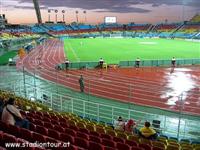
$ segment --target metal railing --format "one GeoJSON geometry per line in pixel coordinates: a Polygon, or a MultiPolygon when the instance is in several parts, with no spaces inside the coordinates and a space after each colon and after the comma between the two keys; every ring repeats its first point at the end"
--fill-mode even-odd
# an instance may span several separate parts
{"type": "MultiPolygon", "coordinates": [[[[12,91],[17,95],[28,98],[29,99],[33,98],[41,102],[45,105],[57,111],[68,112],[72,112],[81,116],[95,119],[98,121],[102,121],[112,123],[118,116],[122,116],[123,118],[128,119],[132,118],[135,120],[143,120],[139,126],[140,128],[146,120],[150,121],[157,120],[161,121],[160,128],[162,134],[166,134],[172,136],[180,138],[200,139],[200,134],[198,125],[200,122],[200,118],[197,116],[191,116],[183,114],[181,107],[178,113],[170,112],[164,110],[156,109],[149,111],[142,106],[140,110],[138,106],[130,104],[119,104],[119,102],[115,102],[105,103],[100,101],[94,100],[98,98],[91,95],[89,88],[88,88],[87,93],[83,94],[71,89],[58,85],[63,82],[58,74],[56,82],[51,82],[44,80],[40,78],[36,71],[32,74],[28,73],[24,71],[23,72],[12,70],[0,69],[0,85],[1,89],[5,90],[12,91]],[[47,97],[44,100],[44,95],[47,97]]],[[[89,84],[88,87],[93,87],[89,84]]],[[[104,101],[103,97],[101,100],[104,101]]],[[[42,78],[42,73],[40,75],[42,78]]],[[[89,82],[92,83],[92,81],[89,82]]]]}

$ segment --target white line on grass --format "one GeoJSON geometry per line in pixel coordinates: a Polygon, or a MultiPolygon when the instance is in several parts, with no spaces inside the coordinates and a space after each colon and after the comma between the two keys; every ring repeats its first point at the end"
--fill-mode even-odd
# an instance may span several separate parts
{"type": "Polygon", "coordinates": [[[71,45],[71,43],[69,42],[67,42],[68,45],[70,50],[71,50],[75,58],[79,63],[80,61],[80,59],[77,55],[75,51],[71,45]]]}

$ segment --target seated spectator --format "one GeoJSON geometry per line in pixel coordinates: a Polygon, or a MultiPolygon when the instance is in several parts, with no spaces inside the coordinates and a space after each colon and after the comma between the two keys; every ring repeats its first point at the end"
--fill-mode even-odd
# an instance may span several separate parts
{"type": "Polygon", "coordinates": [[[156,139],[157,138],[157,134],[155,130],[151,128],[150,127],[150,122],[148,122],[146,121],[144,125],[145,126],[141,128],[139,132],[139,135],[144,138],[151,139],[156,139]]]}
{"type": "Polygon", "coordinates": [[[25,119],[21,116],[20,111],[16,108],[15,103],[15,99],[13,98],[9,98],[9,99],[4,106],[2,114],[2,122],[6,123],[7,124],[14,125],[24,128],[29,129],[29,121],[25,119]]]}
{"type": "Polygon", "coordinates": [[[122,118],[123,117],[119,116],[118,120],[114,122],[114,126],[116,130],[124,131],[125,127],[125,123],[122,118]]]}
{"type": "Polygon", "coordinates": [[[131,133],[136,133],[137,135],[138,132],[136,128],[137,126],[140,121],[140,120],[137,122],[135,122],[135,121],[131,119],[129,120],[128,121],[125,125],[125,131],[131,133]]]}

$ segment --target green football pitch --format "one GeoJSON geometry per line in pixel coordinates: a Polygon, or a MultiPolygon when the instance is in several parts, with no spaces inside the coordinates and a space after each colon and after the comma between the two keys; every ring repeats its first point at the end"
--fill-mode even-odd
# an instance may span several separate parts
{"type": "Polygon", "coordinates": [[[121,61],[128,61],[135,60],[138,56],[141,60],[152,59],[170,59],[174,56],[176,59],[183,58],[200,58],[200,42],[194,42],[182,40],[174,39],[162,39],[130,38],[90,38],[86,39],[65,39],[64,42],[65,53],[68,58],[71,62],[88,61],[97,61],[102,58],[109,64],[117,64],[121,61]]]}

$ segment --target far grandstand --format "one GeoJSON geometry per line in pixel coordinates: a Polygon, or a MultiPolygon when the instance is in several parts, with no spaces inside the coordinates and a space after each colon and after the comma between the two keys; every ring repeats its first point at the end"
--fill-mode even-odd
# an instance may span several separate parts
{"type": "Polygon", "coordinates": [[[200,72],[199,68],[200,62],[200,15],[196,14],[192,19],[171,22],[167,20],[154,23],[139,23],[131,21],[124,23],[117,22],[117,17],[108,17],[112,23],[102,22],[96,24],[87,22],[87,12],[83,11],[84,18],[82,23],[78,18],[79,12],[75,10],[76,21],[71,23],[65,23],[65,10],[60,11],[62,20],[58,22],[59,15],[58,10],[49,8],[47,13],[48,21],[44,22],[39,8],[38,0],[33,0],[38,22],[33,24],[11,24],[4,14],[0,16],[0,101],[4,103],[11,97],[15,99],[21,114],[28,119],[30,126],[28,130],[0,121],[0,149],[6,149],[6,143],[13,142],[20,143],[48,142],[57,143],[70,142],[70,149],[97,149],[104,150],[108,149],[129,150],[200,150],[200,134],[199,130],[200,116],[200,78],[200,72]],[[150,122],[158,137],[153,140],[141,135],[140,130],[146,121],[150,122]],[[116,122],[119,117],[127,124],[130,119],[137,123],[136,129],[129,132],[123,127],[121,131],[116,128],[116,122]],[[57,21],[51,21],[52,13],[57,21]],[[99,60],[104,61],[101,66],[99,60]]]}

